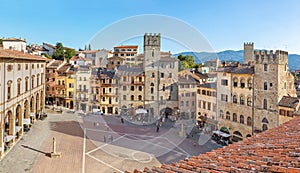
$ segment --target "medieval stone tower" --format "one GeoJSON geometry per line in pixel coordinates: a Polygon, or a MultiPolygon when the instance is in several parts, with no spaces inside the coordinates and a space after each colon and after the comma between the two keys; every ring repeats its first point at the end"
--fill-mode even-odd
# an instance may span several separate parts
{"type": "Polygon", "coordinates": [[[253,63],[254,53],[254,44],[253,42],[251,43],[244,43],[244,64],[253,63]]]}
{"type": "MultiPolygon", "coordinates": [[[[262,50],[253,52],[253,56],[252,56],[254,67],[254,73],[255,71],[254,80],[254,126],[255,124],[254,130],[265,130],[279,125],[278,114],[278,108],[277,104],[283,96],[296,96],[294,89],[293,77],[288,70],[288,53],[284,51],[277,50],[276,52],[270,51],[260,51],[262,50]]],[[[250,49],[253,48],[253,44],[245,44],[245,56],[245,61],[251,59],[250,55],[251,55],[250,49]]]]}
{"type": "Polygon", "coordinates": [[[145,34],[144,37],[144,58],[145,86],[144,93],[145,104],[145,108],[149,110],[150,115],[154,115],[155,116],[159,115],[160,105],[159,106],[160,101],[159,90],[160,86],[159,81],[159,75],[160,46],[161,38],[160,34],[153,34],[153,36],[150,32],[150,34],[145,34]]]}

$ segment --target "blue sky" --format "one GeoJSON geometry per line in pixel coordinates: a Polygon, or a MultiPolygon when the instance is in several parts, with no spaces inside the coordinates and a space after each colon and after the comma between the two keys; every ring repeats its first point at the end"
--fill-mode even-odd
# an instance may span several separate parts
{"type": "MultiPolygon", "coordinates": [[[[294,0],[229,0],[228,1],[220,0],[203,1],[197,0],[192,1],[172,0],[106,0],[102,1],[94,0],[77,1],[59,0],[44,1],[30,0],[0,0],[1,11],[0,18],[0,37],[25,37],[29,43],[38,43],[47,42],[53,44],[57,42],[62,42],[65,46],[77,48],[82,47],[97,33],[112,24],[122,19],[137,15],[150,14],[155,14],[169,16],[173,17],[185,22],[198,30],[208,40],[214,51],[231,50],[238,50],[243,49],[243,42],[254,42],[257,49],[280,49],[289,51],[289,53],[296,53],[300,54],[300,18],[300,1],[294,0]]],[[[185,51],[184,48],[170,44],[165,44],[163,49],[172,51],[174,53],[185,51]]],[[[198,51],[202,51],[201,46],[198,51]]]]}

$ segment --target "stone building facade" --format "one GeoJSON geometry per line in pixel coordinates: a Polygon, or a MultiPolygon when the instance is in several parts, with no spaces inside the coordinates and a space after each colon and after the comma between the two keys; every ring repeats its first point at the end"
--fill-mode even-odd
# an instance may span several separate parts
{"type": "Polygon", "coordinates": [[[245,137],[251,136],[255,133],[267,130],[267,129],[279,126],[283,119],[279,120],[279,103],[285,96],[296,97],[296,92],[294,86],[293,77],[288,69],[288,53],[283,51],[254,51],[254,44],[244,43],[245,54],[244,61],[246,64],[242,65],[238,64],[234,66],[225,66],[218,69],[217,76],[217,116],[219,116],[219,128],[227,131],[233,135],[234,140],[239,140],[245,137]]]}
{"type": "Polygon", "coordinates": [[[0,49],[0,106],[1,125],[0,136],[0,156],[3,157],[8,150],[17,142],[21,139],[24,131],[32,126],[38,114],[42,113],[44,109],[45,95],[45,75],[46,59],[41,57],[31,55],[18,51],[0,49]]]}
{"type": "Polygon", "coordinates": [[[87,112],[92,110],[90,106],[89,107],[89,103],[90,91],[89,93],[90,87],[90,81],[89,81],[91,77],[91,68],[88,66],[79,66],[76,70],[76,110],[80,110],[84,112],[87,112]]]}

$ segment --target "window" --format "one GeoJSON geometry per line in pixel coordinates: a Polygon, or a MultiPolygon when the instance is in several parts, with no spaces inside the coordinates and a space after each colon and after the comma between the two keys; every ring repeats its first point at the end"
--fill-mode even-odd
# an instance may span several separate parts
{"type": "Polygon", "coordinates": [[[208,108],[206,109],[211,110],[211,104],[212,103],[208,102],[208,108]]]}
{"type": "Polygon", "coordinates": [[[138,97],[138,100],[142,100],[142,96],[140,94],[138,97]]]}
{"type": "Polygon", "coordinates": [[[12,98],[12,81],[11,80],[7,82],[7,98],[8,100],[12,98]]]}
{"type": "Polygon", "coordinates": [[[204,100],[202,103],[202,108],[205,109],[206,109],[206,102],[204,100]]]}
{"type": "Polygon", "coordinates": [[[240,115],[240,123],[243,124],[244,124],[244,116],[242,115],[240,115]]]}
{"type": "Polygon", "coordinates": [[[287,88],[286,83],[285,81],[284,83],[284,89],[286,89],[287,88]]]}
{"type": "Polygon", "coordinates": [[[184,101],[181,101],[181,106],[184,106],[184,101]]]}
{"type": "Polygon", "coordinates": [[[198,101],[198,107],[201,108],[201,101],[198,101]]]}
{"type": "Polygon", "coordinates": [[[233,113],[233,122],[237,122],[237,117],[236,113],[233,113]]]}
{"type": "Polygon", "coordinates": [[[233,103],[237,103],[237,96],[235,94],[233,97],[233,103]]]}
{"type": "Polygon", "coordinates": [[[293,111],[287,111],[287,116],[289,117],[293,117],[293,111]]]}
{"type": "Polygon", "coordinates": [[[268,69],[268,65],[266,64],[264,64],[264,71],[267,71],[268,69]]]}
{"type": "Polygon", "coordinates": [[[223,110],[220,110],[220,118],[224,118],[224,114],[223,110]]]}
{"type": "Polygon", "coordinates": [[[7,64],[7,71],[9,72],[13,70],[13,65],[9,64],[8,66],[7,64]]]}
{"type": "Polygon", "coordinates": [[[285,116],[285,110],[281,109],[279,110],[279,114],[285,116]]]}
{"type": "Polygon", "coordinates": [[[249,89],[252,89],[252,80],[250,79],[248,79],[247,84],[249,89]]]}
{"type": "Polygon", "coordinates": [[[131,86],[131,91],[134,91],[134,86],[131,86]]]}
{"type": "Polygon", "coordinates": [[[27,76],[25,79],[25,91],[28,91],[29,78],[27,76]]]}
{"type": "MultiPolygon", "coordinates": [[[[194,100],[193,102],[192,100],[192,106],[196,105],[195,104],[194,100]]],[[[170,100],[170,99],[169,98],[169,100],[170,100]]]]}
{"type": "Polygon", "coordinates": [[[30,84],[32,84],[31,88],[34,88],[34,76],[32,76],[32,83],[30,84]]]}
{"type": "Polygon", "coordinates": [[[142,82],[142,77],[139,77],[139,82],[142,82]]]}
{"type": "Polygon", "coordinates": [[[18,64],[18,71],[22,70],[21,69],[21,64],[18,64]]]}
{"type": "Polygon", "coordinates": [[[238,86],[238,80],[239,79],[235,78],[233,80],[233,86],[236,87],[238,86]]]}
{"type": "Polygon", "coordinates": [[[123,100],[126,100],[126,95],[123,95],[123,100]]]}
{"type": "Polygon", "coordinates": [[[32,69],[34,69],[34,64],[32,64],[32,69]]]}
{"type": "Polygon", "coordinates": [[[37,86],[39,86],[39,74],[37,74],[37,86]]]}
{"type": "Polygon", "coordinates": [[[263,102],[263,109],[267,109],[267,99],[264,99],[263,102]]]}
{"type": "Polygon", "coordinates": [[[264,90],[267,90],[267,82],[264,82],[264,90]]]}
{"type": "Polygon", "coordinates": [[[138,89],[140,91],[142,91],[142,86],[139,86],[138,89]]]}
{"type": "Polygon", "coordinates": [[[189,101],[186,101],[186,105],[188,108],[189,104],[189,101]]]}
{"type": "Polygon", "coordinates": [[[206,95],[206,90],[202,90],[202,95],[206,95]]]}
{"type": "Polygon", "coordinates": [[[28,64],[26,64],[25,67],[26,70],[28,70],[28,64]]]}
{"type": "Polygon", "coordinates": [[[155,93],[154,92],[154,88],[152,86],[151,88],[151,94],[155,93]]]}
{"type": "Polygon", "coordinates": [[[164,78],[164,73],[161,73],[161,78],[164,78]]]}
{"type": "Polygon", "coordinates": [[[252,106],[252,99],[253,98],[249,97],[247,99],[247,106],[252,106]]]}
{"type": "Polygon", "coordinates": [[[226,120],[230,120],[230,112],[228,110],[226,113],[226,120]]]}
{"type": "Polygon", "coordinates": [[[153,72],[152,74],[152,78],[155,78],[155,74],[153,72]]]}
{"type": "Polygon", "coordinates": [[[252,122],[251,117],[248,117],[247,120],[247,125],[250,126],[252,125],[252,122]]]}
{"type": "Polygon", "coordinates": [[[273,86],[271,82],[270,84],[270,88],[273,86]]]}
{"type": "Polygon", "coordinates": [[[134,95],[131,95],[131,101],[135,100],[134,99],[134,95]]]}
{"type": "Polygon", "coordinates": [[[228,86],[228,80],[226,79],[222,79],[221,81],[221,85],[228,86]]]}
{"type": "Polygon", "coordinates": [[[243,79],[241,79],[240,83],[240,87],[243,88],[245,88],[245,80],[243,79]]]}
{"type": "Polygon", "coordinates": [[[240,96],[240,104],[243,105],[244,105],[244,96],[240,96]]]}
{"type": "Polygon", "coordinates": [[[20,95],[21,91],[21,81],[20,77],[17,81],[17,95],[20,95]]]}
{"type": "Polygon", "coordinates": [[[169,78],[172,78],[172,73],[169,73],[169,78]]]}
{"type": "Polygon", "coordinates": [[[226,101],[227,103],[228,99],[228,95],[222,94],[221,95],[221,99],[222,101],[226,101]]]}
{"type": "Polygon", "coordinates": [[[126,77],[124,75],[123,80],[124,81],[126,81],[126,77]]]}
{"type": "Polygon", "coordinates": [[[163,86],[162,90],[165,91],[165,84],[163,84],[163,86]]]}

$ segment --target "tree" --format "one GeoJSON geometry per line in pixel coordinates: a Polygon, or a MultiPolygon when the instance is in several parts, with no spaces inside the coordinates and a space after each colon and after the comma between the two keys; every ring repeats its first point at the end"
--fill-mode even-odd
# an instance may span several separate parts
{"type": "Polygon", "coordinates": [[[76,54],[74,49],[67,49],[65,52],[65,57],[67,60],[68,61],[69,61],[71,57],[75,56],[75,54],[76,54]]]}
{"type": "Polygon", "coordinates": [[[53,54],[53,58],[57,60],[64,60],[65,56],[64,48],[62,44],[63,43],[58,42],[56,45],[56,48],[53,54]]]}
{"type": "Polygon", "coordinates": [[[2,39],[0,39],[0,47],[4,46],[3,45],[2,39]]]}
{"type": "Polygon", "coordinates": [[[52,57],[46,53],[47,54],[44,54],[45,57],[49,59],[52,59],[52,57]]]}
{"type": "Polygon", "coordinates": [[[184,67],[180,67],[180,69],[195,68],[197,68],[199,65],[195,63],[194,56],[188,55],[182,56],[184,55],[179,55],[177,58],[183,63],[179,64],[184,67]]]}
{"type": "Polygon", "coordinates": [[[93,50],[91,48],[91,44],[88,45],[88,50],[93,50]]]}

